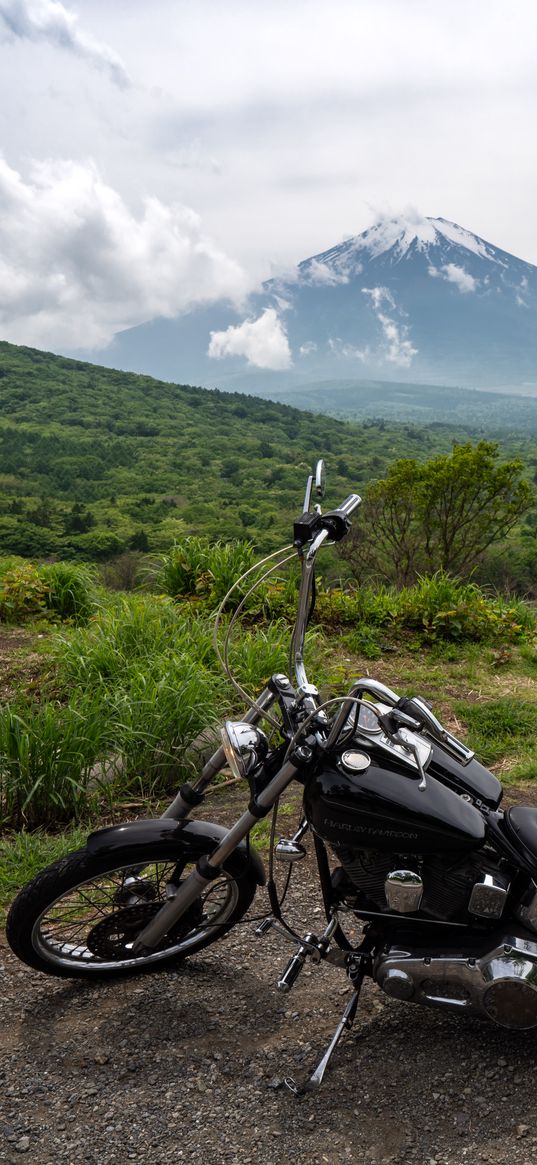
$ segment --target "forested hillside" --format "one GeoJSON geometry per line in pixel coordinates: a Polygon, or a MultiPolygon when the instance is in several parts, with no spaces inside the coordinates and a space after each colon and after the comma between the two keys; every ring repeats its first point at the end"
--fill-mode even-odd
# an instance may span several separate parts
{"type": "MultiPolygon", "coordinates": [[[[40,557],[53,556],[104,560],[129,549],[162,550],[187,531],[222,538],[242,537],[252,540],[258,549],[272,548],[289,535],[290,520],[300,506],[306,473],[317,456],[324,455],[329,466],[329,498],[335,501],[381,475],[394,460],[404,456],[425,459],[481,432],[439,424],[427,428],[371,420],[350,424],[253,397],[161,382],[149,377],[107,369],[0,342],[0,552],[40,557]]],[[[510,435],[505,453],[522,453],[531,477],[537,460],[532,441],[510,435]]]]}

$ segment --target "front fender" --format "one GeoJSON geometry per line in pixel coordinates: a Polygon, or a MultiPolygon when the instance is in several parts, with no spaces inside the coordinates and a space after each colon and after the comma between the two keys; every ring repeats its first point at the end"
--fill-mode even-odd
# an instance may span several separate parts
{"type": "MultiPolygon", "coordinates": [[[[88,851],[101,857],[112,856],[117,857],[121,851],[138,849],[140,862],[155,854],[155,847],[161,846],[168,856],[176,849],[178,854],[187,852],[194,860],[216,848],[229,831],[218,824],[202,821],[175,821],[169,818],[151,819],[142,819],[115,826],[106,827],[90,834],[87,840],[88,851]]],[[[249,867],[258,885],[264,885],[267,880],[262,860],[254,848],[242,841],[233,853],[243,859],[245,867],[249,867]]]]}

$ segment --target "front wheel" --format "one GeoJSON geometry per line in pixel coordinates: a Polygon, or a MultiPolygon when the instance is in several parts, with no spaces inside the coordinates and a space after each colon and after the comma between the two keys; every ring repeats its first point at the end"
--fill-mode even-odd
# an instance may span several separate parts
{"type": "Polygon", "coordinates": [[[143,970],[156,971],[213,943],[234,926],[248,910],[256,891],[255,877],[235,854],[224,865],[221,876],[214,881],[154,950],[136,956],[132,948],[136,937],[194,866],[192,855],[181,856],[171,850],[163,855],[162,847],[155,848],[155,854],[144,853],[144,865],[140,866],[139,850],[134,847],[111,857],[94,855],[85,849],[71,854],[48,867],[21,891],[11,908],[7,923],[7,938],[13,952],[25,963],[47,974],[66,977],[111,977],[143,970]]]}

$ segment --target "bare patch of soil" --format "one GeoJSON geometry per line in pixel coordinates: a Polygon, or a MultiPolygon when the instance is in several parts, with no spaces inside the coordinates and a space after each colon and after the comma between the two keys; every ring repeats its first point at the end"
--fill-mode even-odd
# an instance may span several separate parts
{"type": "Polygon", "coordinates": [[[44,670],[45,664],[43,656],[32,650],[37,638],[42,640],[43,636],[18,628],[8,628],[0,625],[0,702],[11,700],[19,694],[21,690],[36,683],[44,670]]]}

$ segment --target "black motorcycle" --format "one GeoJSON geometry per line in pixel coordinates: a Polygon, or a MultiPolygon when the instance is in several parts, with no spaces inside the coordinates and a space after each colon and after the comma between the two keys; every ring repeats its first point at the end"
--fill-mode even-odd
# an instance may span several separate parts
{"type": "Polygon", "coordinates": [[[358,679],[347,696],[322,701],[306,674],[303,657],[305,630],[315,599],[314,564],[320,546],[341,541],[361,500],[355,493],[325,515],[313,498],[324,494],[322,461],[307,483],[304,511],[294,525],[294,543],[259,563],[261,574],[244,594],[229,623],[221,658],[229,676],[250,707],[243,720],[224,724],[221,746],[208,761],[195,784],[184,784],[162,818],[111,826],[90,834],[85,848],[52,864],[20,892],[10,911],[6,933],[14,953],[27,964],[48,974],[89,979],[163,968],[217,941],[245,916],[266,873],[248,838],[253,825],[276,809],[280,797],[293,780],[303,785],[303,818],[294,838],[278,840],[271,855],[268,889],[272,913],[256,928],[260,937],[273,925],[297,947],[277,984],[280,991],[290,991],[307,960],[341,966],[354,990],[329,1046],[315,1071],[296,1091],[319,1086],[340,1036],[353,1024],[363,979],[370,976],[389,996],[461,1014],[476,1015],[513,1030],[537,1027],[537,809],[519,806],[501,811],[501,783],[443,726],[420,696],[402,697],[371,678],[358,679]],[[229,634],[255,587],[297,553],[302,567],[297,617],[290,645],[295,684],[284,674],[275,674],[255,701],[232,678],[227,662],[229,634]],[[327,923],[321,934],[297,935],[285,920],[272,873],[272,856],[291,866],[305,855],[303,840],[308,831],[312,837],[327,923]],[[230,830],[192,818],[214,776],[226,765],[250,786],[248,808],[230,830]],[[346,922],[362,923],[360,943],[348,940],[346,922]],[[270,740],[258,726],[263,720],[271,727],[270,740]]]}

